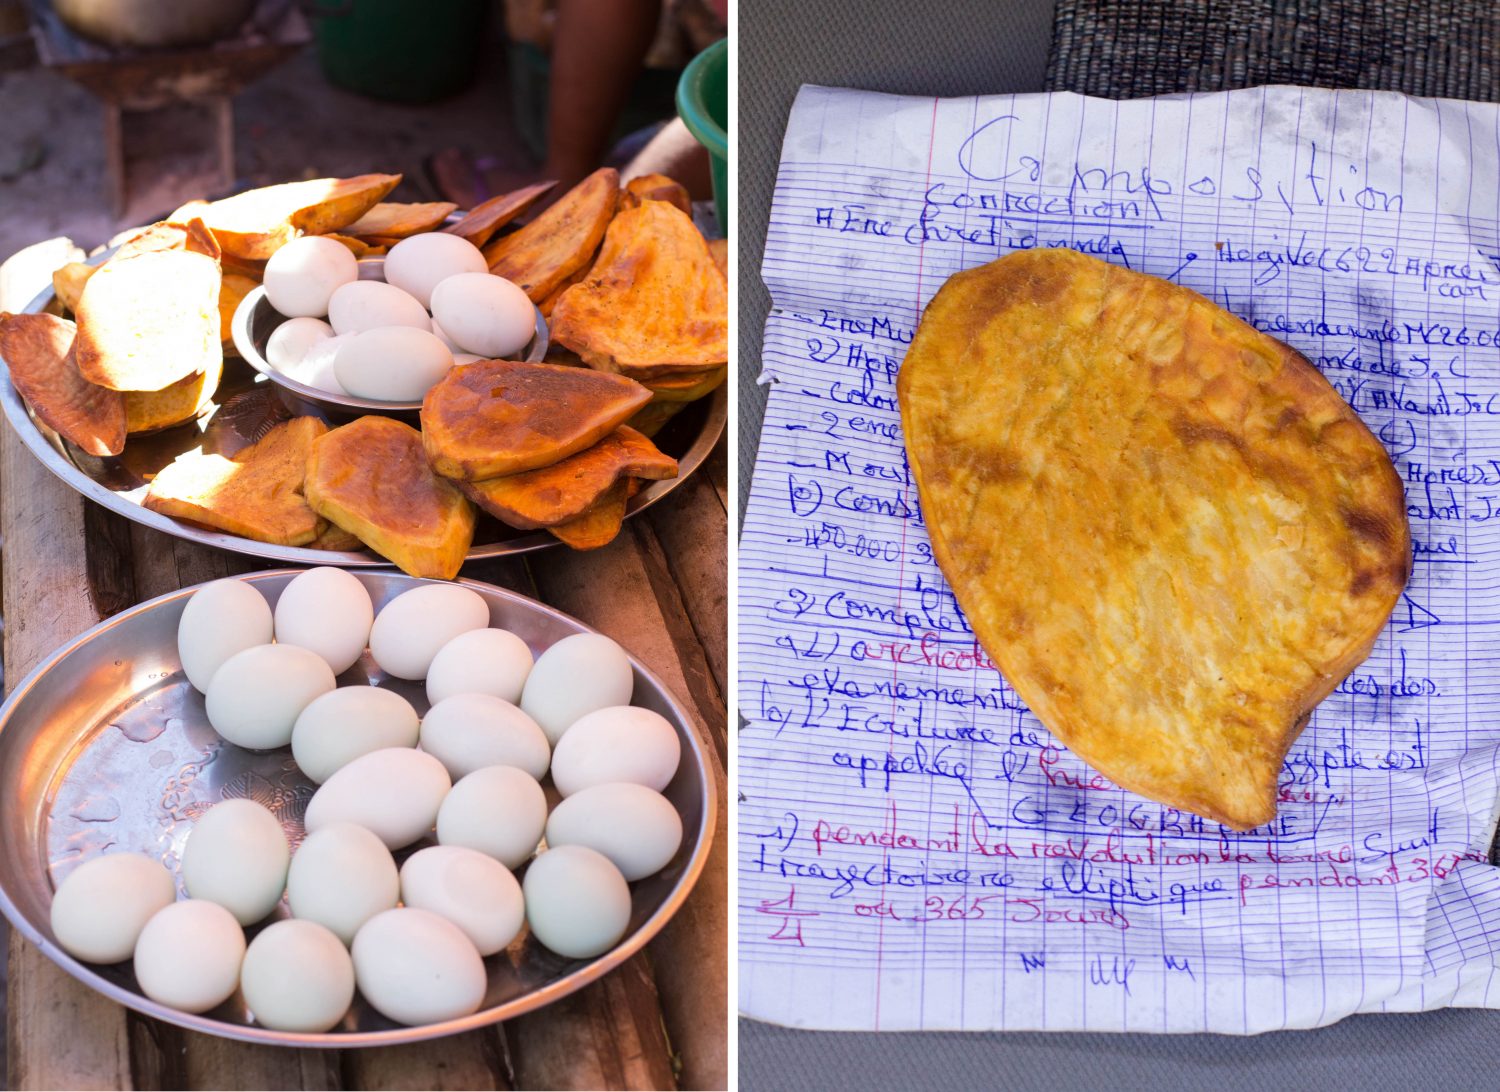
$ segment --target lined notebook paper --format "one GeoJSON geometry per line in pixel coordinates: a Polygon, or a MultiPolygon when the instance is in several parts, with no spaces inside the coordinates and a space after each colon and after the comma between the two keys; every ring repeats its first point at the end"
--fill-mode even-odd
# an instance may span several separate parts
{"type": "Polygon", "coordinates": [[[1326,1024],[1355,1012],[1500,1005],[1500,870],[1487,863],[1500,793],[1500,110],[1492,105],[1280,87],[1123,103],[1064,94],[933,100],[804,87],[786,134],[763,270],[773,300],[762,361],[770,398],[740,552],[740,946],[742,1012],[796,1026],[859,1029],[1020,1029],[1249,1032],[1326,1024]],[[1189,286],[1310,357],[1386,445],[1405,484],[1414,541],[1415,575],[1373,653],[1319,708],[1284,763],[1277,820],[1243,835],[1116,788],[1071,755],[1024,707],[976,641],[935,564],[903,450],[894,379],[923,307],[951,273],[1027,247],[1070,247],[1189,286]]]}

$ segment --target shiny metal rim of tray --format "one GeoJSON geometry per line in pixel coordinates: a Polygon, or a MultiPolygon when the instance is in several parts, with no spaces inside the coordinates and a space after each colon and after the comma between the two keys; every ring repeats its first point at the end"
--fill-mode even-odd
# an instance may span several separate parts
{"type": "MultiPolygon", "coordinates": [[[[79,494],[132,521],[173,536],[231,552],[299,565],[335,565],[345,567],[395,568],[394,563],[369,550],[335,551],[266,543],[198,526],[150,510],[130,495],[139,491],[117,492],[93,478],[73,460],[63,439],[34,416],[11,382],[7,368],[0,359],[0,409],[27,448],[51,472],[79,494]]],[[[723,434],[727,418],[727,386],[722,385],[710,395],[686,407],[678,418],[700,413],[704,416],[696,435],[678,458],[679,473],[675,478],[647,483],[628,503],[627,520],[662,499],[695,473],[723,434]]],[[[466,561],[518,554],[562,545],[544,529],[471,546],[466,561]]],[[[25,308],[26,313],[42,312],[51,304],[55,292],[48,287],[25,308]]],[[[113,248],[89,260],[100,263],[113,253],[113,248]]],[[[275,389],[268,379],[262,380],[271,389],[275,389]]]]}
{"type": "MultiPolygon", "coordinates": [[[[684,844],[662,872],[632,884],[632,927],[620,944],[593,960],[570,960],[549,952],[528,934],[485,962],[490,981],[484,1006],[472,1016],[419,1027],[394,1024],[359,999],[338,1030],[320,1034],[278,1032],[250,1022],[240,993],[206,1015],[184,1014],[140,994],[128,962],[103,967],[80,962],[61,950],[52,937],[49,921],[54,876],[109,846],[142,851],[173,866],[194,820],[219,799],[245,795],[266,804],[282,819],[295,845],[301,834],[301,812],[312,790],[284,748],[262,753],[244,751],[219,739],[205,720],[201,696],[187,683],[177,655],[176,634],[183,607],[196,588],[186,588],[143,603],[95,626],[53,652],[15,688],[0,710],[0,908],[17,930],[64,970],[100,993],[134,1010],[191,1029],[238,1040],[293,1047],[344,1048],[406,1043],[454,1034],[531,1012],[593,982],[640,950],[683,904],[706,864],[716,820],[716,790],[712,762],[684,710],[659,679],[634,658],[634,704],[654,709],[673,723],[682,745],[682,762],[665,792],[683,818],[684,844]]],[[[574,633],[593,632],[579,621],[518,594],[476,581],[462,581],[488,601],[492,623],[515,631],[536,651],[574,633]]],[[[366,656],[339,679],[342,685],[379,682],[426,707],[422,685],[383,676],[366,656]]],[[[356,572],[378,608],[401,592],[430,581],[388,572],[356,572]]],[[[274,602],[297,570],[279,570],[242,577],[274,602]]],[[[287,916],[283,902],[268,921],[287,916]]]]}

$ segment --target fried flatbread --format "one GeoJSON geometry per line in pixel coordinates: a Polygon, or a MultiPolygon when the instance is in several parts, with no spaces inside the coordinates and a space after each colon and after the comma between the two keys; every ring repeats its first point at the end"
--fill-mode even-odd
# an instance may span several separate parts
{"type": "Polygon", "coordinates": [[[514,528],[532,529],[565,523],[586,513],[616,483],[625,477],[661,480],[677,476],[677,461],[661,452],[646,436],[623,425],[591,447],[547,467],[510,476],[460,483],[465,494],[483,509],[514,528]]]}
{"type": "Polygon", "coordinates": [[[556,181],[543,181],[521,189],[491,198],[478,205],[456,222],[441,229],[445,232],[458,235],[478,247],[483,248],[500,229],[530,208],[539,199],[556,186],[556,181]]]}
{"type": "Polygon", "coordinates": [[[257,188],[195,209],[215,236],[226,255],[239,259],[265,260],[281,247],[301,234],[323,234],[342,230],[356,221],[380,201],[402,180],[400,175],[368,174],[344,179],[324,178],[257,188]]]}
{"type": "Polygon", "coordinates": [[[386,239],[398,239],[433,230],[442,224],[445,218],[457,208],[457,204],[446,202],[416,203],[401,203],[379,202],[357,220],[342,229],[344,234],[357,237],[377,236],[386,239]]]}
{"type": "Polygon", "coordinates": [[[276,426],[257,442],[230,458],[196,451],[179,456],[151,481],[143,503],[151,510],[258,541],[294,546],[312,543],[322,528],[322,522],[304,498],[304,481],[312,442],[329,430],[318,418],[298,417],[276,426]]]}
{"type": "Polygon", "coordinates": [[[906,445],[937,560],[982,645],[1036,716],[1079,757],[1127,789],[1240,830],[1271,820],[1283,757],[1317,705],[1370,652],[1409,576],[1411,545],[1401,483],[1383,446],[1307,359],[1190,290],[1066,250],[1024,251],[952,276],[928,305],[899,374],[898,393],[906,445]]]}
{"type": "Polygon", "coordinates": [[[41,421],[88,454],[101,457],[120,454],[126,439],[126,416],[121,394],[90,383],[79,372],[73,354],[76,330],[75,323],[49,314],[20,314],[0,313],[0,350],[14,387],[41,421]]]}
{"type": "Polygon", "coordinates": [[[686,188],[678,182],[663,174],[646,174],[631,179],[624,184],[621,196],[621,208],[632,208],[648,200],[663,201],[676,207],[688,215],[692,214],[691,198],[686,188]]]}
{"type": "Polygon", "coordinates": [[[563,294],[552,313],[552,339],[577,352],[589,365],[642,379],[720,366],[728,361],[727,284],[714,262],[704,238],[681,211],[662,201],[647,201],[614,217],[589,277],[563,294]]]}
{"type": "Polygon", "coordinates": [[[492,272],[517,284],[535,302],[540,302],[573,273],[586,266],[597,250],[615,213],[619,195],[618,172],[610,168],[599,169],[520,230],[493,241],[482,250],[492,272]]]}
{"type": "Polygon", "coordinates": [[[86,282],[77,309],[78,333],[75,350],[79,370],[88,381],[116,390],[157,391],[196,373],[207,372],[222,364],[218,303],[221,275],[217,260],[185,249],[143,252],[127,259],[112,259],[86,282]]]}
{"type": "Polygon", "coordinates": [[[444,477],[477,481],[551,465],[594,444],[619,426],[651,398],[649,390],[632,380],[581,368],[492,360],[456,367],[428,391],[421,410],[422,437],[432,466],[444,477]]]}
{"type": "Polygon", "coordinates": [[[471,544],[475,521],[474,507],[452,484],[436,476],[428,465],[418,431],[394,419],[372,415],[359,418],[328,433],[314,444],[307,468],[307,497],[314,510],[413,576],[451,578],[458,573],[471,544]]]}
{"type": "Polygon", "coordinates": [[[615,482],[589,510],[574,519],[546,528],[552,535],[573,549],[582,551],[601,548],[617,537],[622,525],[630,493],[629,480],[615,482]]]}

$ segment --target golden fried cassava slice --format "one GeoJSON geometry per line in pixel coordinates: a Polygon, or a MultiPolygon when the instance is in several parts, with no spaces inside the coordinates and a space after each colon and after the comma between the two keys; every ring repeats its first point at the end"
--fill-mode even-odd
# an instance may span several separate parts
{"type": "Polygon", "coordinates": [[[662,174],[646,174],[631,179],[624,184],[621,196],[621,208],[632,208],[648,200],[663,201],[676,207],[689,216],[693,213],[691,199],[686,188],[676,181],[662,174]]]}
{"type": "Polygon", "coordinates": [[[125,409],[120,394],[88,382],[78,371],[73,353],[76,332],[75,323],[49,314],[0,314],[0,350],[14,387],[42,422],[89,454],[97,456],[119,455],[125,444],[125,409]]]}
{"type": "Polygon", "coordinates": [[[556,181],[543,181],[515,191],[489,198],[467,213],[458,221],[441,229],[447,233],[459,235],[477,247],[483,248],[498,230],[529,209],[537,200],[556,186],[556,181]]]}
{"type": "Polygon", "coordinates": [[[457,574],[469,550],[475,523],[474,508],[452,484],[436,476],[427,462],[418,431],[394,419],[372,415],[359,418],[328,433],[314,444],[307,470],[307,498],[315,510],[334,524],[358,537],[363,543],[413,576],[451,578],[457,574]]]}
{"type": "Polygon", "coordinates": [[[611,486],[590,509],[574,519],[546,528],[552,535],[575,550],[590,550],[604,547],[617,536],[621,528],[631,490],[629,480],[621,480],[611,486]]]}
{"type": "Polygon", "coordinates": [[[54,271],[52,278],[55,295],[68,311],[76,313],[78,304],[85,283],[97,271],[98,267],[85,262],[71,262],[54,271]]]}
{"type": "Polygon", "coordinates": [[[702,236],[684,213],[663,201],[648,201],[619,213],[611,223],[598,256],[587,278],[564,293],[552,312],[552,339],[575,351],[590,365],[641,379],[714,367],[727,363],[727,287],[702,236]]]}
{"type": "Polygon", "coordinates": [[[491,478],[551,465],[597,442],[621,424],[650,399],[650,391],[632,380],[587,369],[553,365],[490,360],[456,367],[428,391],[421,410],[422,437],[432,466],[445,477],[464,480],[491,478]]]}
{"type": "Polygon", "coordinates": [[[188,250],[161,250],[110,261],[86,282],[77,310],[78,334],[75,351],[80,372],[90,381],[116,390],[159,390],[195,373],[211,371],[222,363],[218,302],[221,274],[217,260],[188,250]]]}
{"type": "Polygon", "coordinates": [[[323,524],[304,498],[304,481],[313,440],[327,432],[327,426],[315,417],[298,417],[276,426],[257,442],[231,458],[194,451],[180,456],[151,481],[143,503],[151,510],[258,541],[295,546],[311,543],[323,524]]]}
{"type": "Polygon", "coordinates": [[[256,188],[195,210],[211,230],[226,255],[249,260],[267,260],[278,248],[301,234],[322,234],[346,229],[384,198],[402,180],[400,175],[369,174],[343,179],[325,178],[256,188]]]}
{"type": "Polygon", "coordinates": [[[133,434],[157,431],[197,418],[210,404],[222,377],[222,362],[205,372],[197,373],[157,391],[123,391],[127,433],[133,434]]]}
{"type": "Polygon", "coordinates": [[[389,239],[398,239],[433,230],[442,224],[445,218],[457,208],[457,204],[446,202],[418,203],[399,203],[379,202],[356,221],[342,228],[345,234],[361,238],[374,236],[389,239]]]}
{"type": "Polygon", "coordinates": [[[605,167],[595,172],[521,229],[492,242],[482,250],[492,272],[519,285],[535,303],[542,301],[571,274],[586,266],[598,249],[618,205],[618,171],[605,167]]]}
{"type": "Polygon", "coordinates": [[[621,426],[592,446],[550,466],[503,477],[460,483],[465,494],[483,509],[514,528],[531,529],[559,524],[581,516],[621,479],[627,477],[660,480],[677,476],[677,461],[659,451],[649,439],[632,428],[621,426]]]}
{"type": "Polygon", "coordinates": [[[1082,759],[1127,789],[1242,830],[1271,820],[1283,757],[1316,706],[1369,652],[1409,577],[1411,547],[1402,487],[1384,447],[1304,357],[1187,289],[1066,250],[1024,251],[952,276],[928,305],[899,374],[898,393],[906,445],[936,557],[983,646],[1036,716],[1082,759]]]}

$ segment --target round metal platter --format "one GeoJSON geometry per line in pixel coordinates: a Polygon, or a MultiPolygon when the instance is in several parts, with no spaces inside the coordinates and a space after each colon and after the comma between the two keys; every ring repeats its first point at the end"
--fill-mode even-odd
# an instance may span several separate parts
{"type": "MultiPolygon", "coordinates": [[[[294,416],[279,388],[237,356],[226,354],[223,377],[209,409],[197,420],[154,433],[131,435],[121,456],[103,459],[84,453],[37,419],[12,385],[7,368],[0,367],[0,408],[27,448],[53,473],[83,496],[135,522],[172,535],[228,551],[292,564],[392,568],[393,563],[369,550],[333,551],[270,544],[214,530],[148,510],[142,503],[150,478],[181,454],[197,450],[229,456],[257,440],[277,424],[294,416]]],[[[727,416],[727,387],[721,386],[710,395],[686,406],[657,433],[653,440],[662,451],[678,460],[679,472],[675,479],[649,482],[628,502],[627,519],[663,498],[695,472],[722,436],[727,416]]],[[[468,561],[533,551],[561,544],[546,531],[518,531],[479,511],[468,561]]],[[[28,314],[48,310],[55,294],[49,287],[25,309],[28,314]]],[[[303,405],[300,411],[326,417],[316,406],[303,405]]],[[[101,263],[113,250],[90,260],[101,263]]]]}
{"type": "MultiPolygon", "coordinates": [[[[300,1047],[349,1047],[393,1044],[443,1036],[517,1016],[557,1000],[602,976],[638,951],[680,908],[705,864],[715,823],[715,791],[711,764],[686,714],[656,677],[635,660],[634,704],[657,711],[674,725],[683,749],[678,771],[664,792],[683,818],[684,842],[664,871],[631,885],[633,910],[627,935],[611,951],[591,960],[568,959],[546,950],[527,931],[505,950],[485,960],[490,984],[480,1011],[462,1019],[416,1027],[394,1024],[358,998],[340,1026],[325,1034],[284,1033],[257,1025],[239,993],[211,1012],[195,1016],[162,1006],[140,993],[129,962],[106,966],[81,963],[58,948],[49,925],[52,891],[78,863],[108,850],[144,852],[178,873],[178,858],[195,821],[219,800],[246,796],[276,813],[295,848],[303,835],[302,814],[315,786],[298,771],[287,748],[258,754],[225,743],[207,723],[202,695],[191,687],[181,669],[176,640],[181,613],[194,587],[154,599],[107,620],[57,650],[16,687],[0,712],[0,882],[0,907],[16,929],[75,978],[132,1009],[195,1030],[241,1040],[300,1047]]],[[[537,654],[559,639],[589,629],[566,615],[514,593],[479,582],[460,581],[487,599],[493,625],[515,631],[537,654]]],[[[386,677],[367,655],[338,679],[340,685],[373,684],[395,690],[426,711],[423,684],[386,677]]],[[[429,581],[384,572],[357,573],[378,608],[402,592],[429,581]]],[[[296,570],[280,570],[243,577],[274,604],[296,570]]],[[[284,900],[268,921],[288,916],[284,900]]],[[[558,799],[547,779],[549,806],[558,799]]],[[[399,861],[427,841],[396,854],[399,861]]]]}

